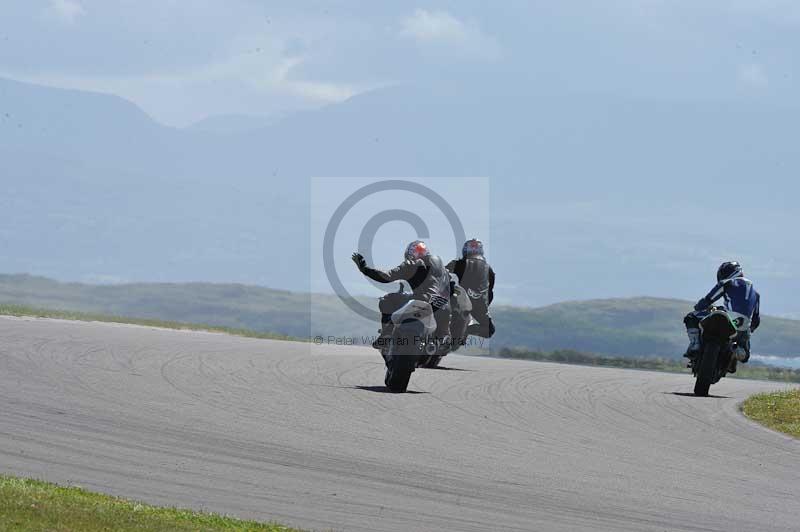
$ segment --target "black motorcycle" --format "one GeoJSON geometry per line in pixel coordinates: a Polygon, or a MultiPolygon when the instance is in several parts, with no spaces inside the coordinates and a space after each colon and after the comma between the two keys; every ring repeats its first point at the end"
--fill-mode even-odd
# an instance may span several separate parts
{"type": "Polygon", "coordinates": [[[701,338],[702,348],[699,355],[690,362],[693,374],[696,378],[694,392],[696,396],[708,396],[710,385],[715,384],[729,372],[738,349],[737,339],[740,328],[723,307],[712,307],[706,316],[700,320],[701,338]]]}

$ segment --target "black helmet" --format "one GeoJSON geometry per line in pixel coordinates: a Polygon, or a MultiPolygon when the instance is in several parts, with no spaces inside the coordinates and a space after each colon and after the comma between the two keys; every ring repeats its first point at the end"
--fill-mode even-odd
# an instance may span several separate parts
{"type": "Polygon", "coordinates": [[[743,271],[742,267],[738,262],[734,261],[730,261],[722,264],[719,268],[717,272],[717,281],[720,282],[725,281],[736,278],[743,277],[743,271]]]}
{"type": "Polygon", "coordinates": [[[483,256],[484,252],[483,243],[479,240],[474,238],[465,242],[462,248],[462,255],[464,258],[472,256],[483,256]]]}

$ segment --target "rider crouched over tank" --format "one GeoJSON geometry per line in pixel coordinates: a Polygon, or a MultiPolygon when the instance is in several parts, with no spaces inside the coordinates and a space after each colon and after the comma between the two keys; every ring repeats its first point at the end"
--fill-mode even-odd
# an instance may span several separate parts
{"type": "Polygon", "coordinates": [[[745,278],[741,265],[736,261],[722,263],[717,272],[717,283],[712,290],[695,305],[695,310],[685,316],[684,321],[690,342],[685,356],[692,364],[702,350],[702,335],[700,327],[700,321],[709,314],[714,303],[723,297],[726,310],[737,329],[736,343],[738,347],[730,362],[729,373],[735,373],[737,361],[747,363],[750,357],[750,335],[760,326],[760,296],[749,279],[745,278]]]}
{"type": "MultiPolygon", "coordinates": [[[[359,253],[353,253],[352,259],[363,275],[382,284],[400,281],[408,282],[412,291],[411,299],[429,302],[433,310],[437,328],[435,333],[438,342],[445,352],[450,345],[450,311],[449,307],[450,289],[450,281],[449,274],[440,257],[430,253],[428,246],[422,240],[416,240],[408,245],[405,251],[404,262],[388,271],[367,266],[364,256],[359,253]]],[[[372,346],[380,350],[385,342],[391,340],[393,325],[384,312],[380,334],[372,346]]]]}

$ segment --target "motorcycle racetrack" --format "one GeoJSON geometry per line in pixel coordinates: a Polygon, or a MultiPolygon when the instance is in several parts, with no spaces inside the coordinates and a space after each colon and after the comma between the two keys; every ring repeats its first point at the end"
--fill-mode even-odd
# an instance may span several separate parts
{"type": "Polygon", "coordinates": [[[740,414],[737,407],[750,393],[787,388],[786,384],[727,379],[712,387],[710,398],[694,398],[692,375],[575,366],[449,355],[442,363],[447,369],[415,371],[407,395],[383,393],[383,360],[371,349],[252,339],[211,333],[176,331],[125,325],[0,317],[0,472],[88,488],[160,505],[176,505],[317,530],[356,531],[597,531],[797,531],[800,525],[800,442],[752,423],[740,414]]]}

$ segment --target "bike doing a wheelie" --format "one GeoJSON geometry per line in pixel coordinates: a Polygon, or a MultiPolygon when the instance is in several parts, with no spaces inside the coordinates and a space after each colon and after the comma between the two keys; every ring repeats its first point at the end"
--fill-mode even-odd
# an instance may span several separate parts
{"type": "MultiPolygon", "coordinates": [[[[432,333],[426,335],[422,340],[419,350],[422,354],[418,360],[416,366],[424,368],[436,368],[444,357],[450,352],[455,350],[464,343],[467,335],[467,328],[471,320],[471,302],[464,289],[456,284],[455,280],[451,280],[450,287],[451,292],[450,301],[450,330],[451,338],[450,343],[432,333]]],[[[373,343],[373,347],[380,350],[382,357],[386,360],[390,347],[394,329],[399,316],[392,316],[413,298],[413,294],[405,292],[401,281],[399,291],[388,293],[379,299],[379,309],[381,313],[381,327],[378,338],[373,343]]]]}
{"type": "Polygon", "coordinates": [[[414,241],[406,247],[403,263],[387,271],[368,266],[364,257],[359,253],[354,253],[352,258],[362,274],[378,282],[384,283],[407,281],[412,290],[411,294],[400,292],[384,296],[380,302],[383,325],[380,336],[373,345],[381,351],[387,366],[386,384],[390,391],[405,392],[411,374],[417,366],[435,367],[446,352],[450,342],[450,276],[440,258],[430,253],[426,244],[421,241],[414,241]]]}
{"type": "Polygon", "coordinates": [[[760,296],[749,279],[745,278],[741,265],[733,260],[722,264],[717,271],[717,283],[707,295],[699,300],[693,312],[689,313],[684,319],[690,344],[685,355],[689,360],[689,366],[696,378],[694,393],[699,396],[707,396],[711,385],[716,383],[728,373],[735,373],[738,362],[748,363],[750,355],[750,336],[760,325],[760,296]],[[725,306],[721,307],[712,305],[720,298],[724,298],[725,306]]]}
{"type": "Polygon", "coordinates": [[[737,361],[746,362],[749,358],[749,353],[746,345],[745,335],[749,332],[750,320],[744,316],[735,317],[723,307],[712,307],[706,311],[692,313],[699,321],[699,328],[701,332],[701,348],[695,357],[690,358],[689,365],[696,379],[693,393],[698,396],[708,396],[710,386],[716,383],[727,374],[735,372],[737,361]]]}
{"type": "Polygon", "coordinates": [[[404,292],[402,282],[399,291],[385,295],[378,301],[382,317],[382,327],[380,336],[372,345],[380,350],[386,366],[385,385],[391,392],[405,392],[412,374],[417,367],[435,368],[445,353],[446,347],[436,336],[437,325],[432,305],[425,301],[412,299],[412,294],[404,292]]]}

